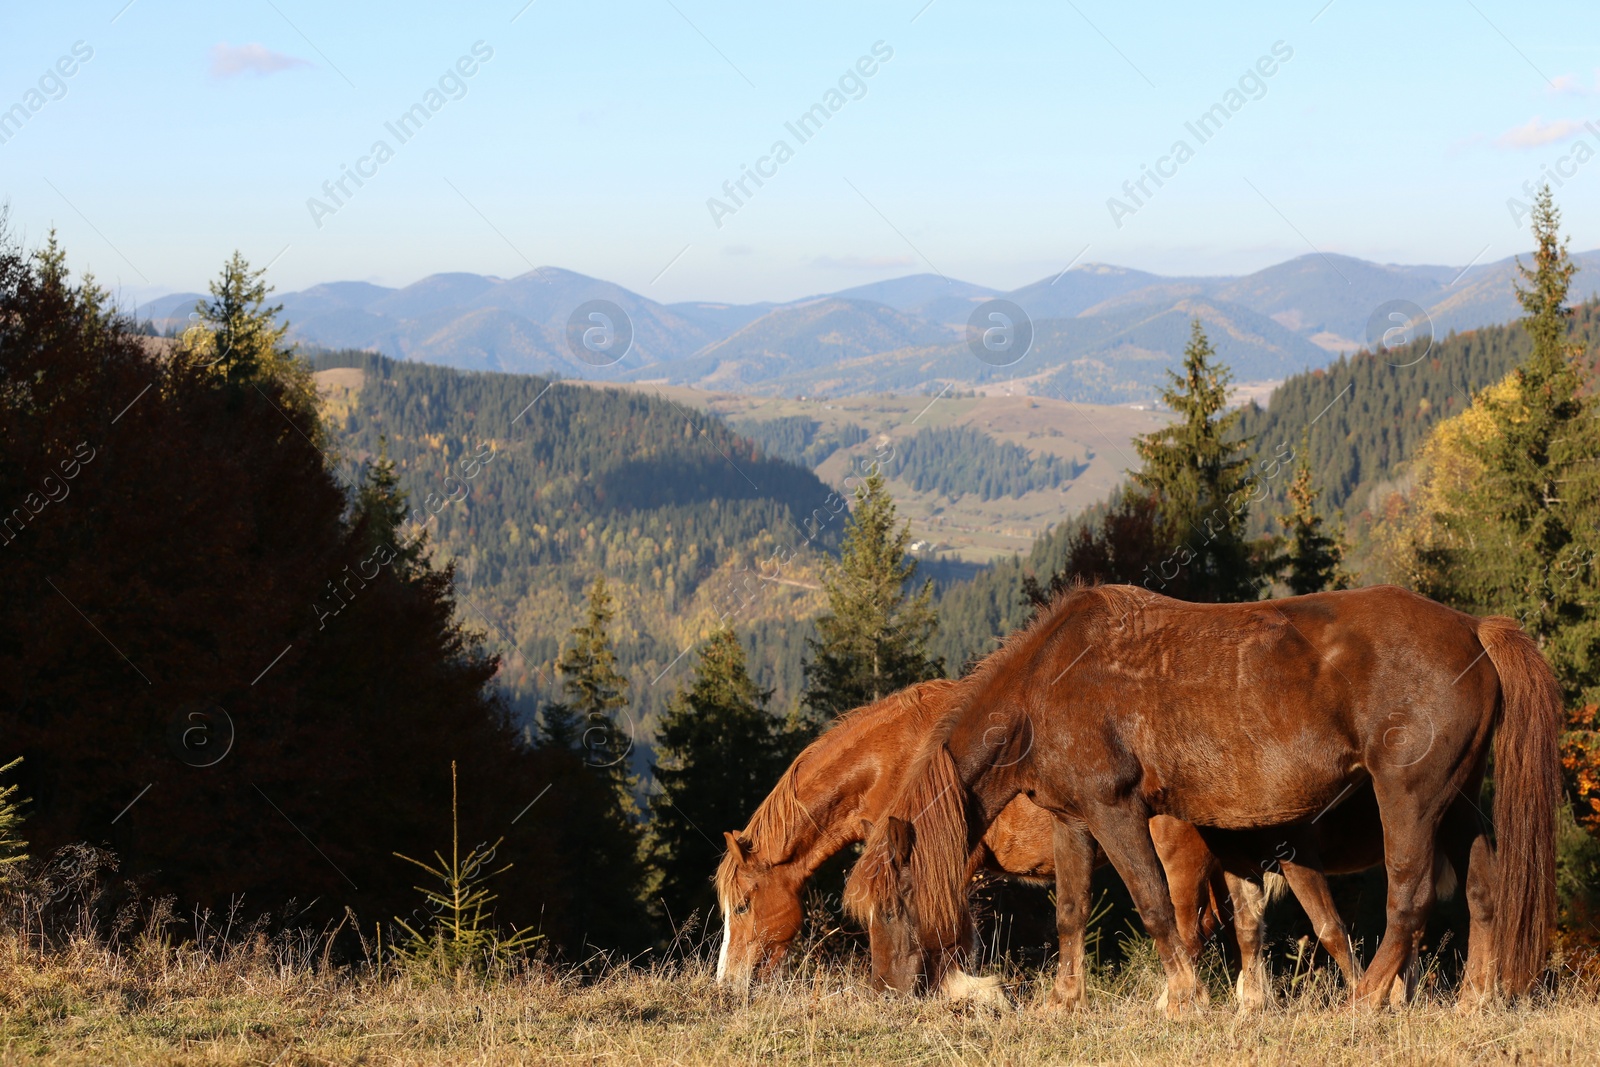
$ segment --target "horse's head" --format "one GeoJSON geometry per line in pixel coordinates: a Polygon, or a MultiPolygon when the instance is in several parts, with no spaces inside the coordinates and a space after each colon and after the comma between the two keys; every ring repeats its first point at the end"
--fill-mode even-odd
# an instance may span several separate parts
{"type": "Polygon", "coordinates": [[[943,745],[933,745],[918,755],[904,785],[867,838],[866,845],[846,884],[845,904],[848,911],[868,928],[872,945],[874,984],[907,993],[942,988],[945,977],[971,951],[973,926],[966,899],[966,884],[972,852],[968,845],[963,786],[943,745]]]}
{"type": "Polygon", "coordinates": [[[730,832],[725,834],[729,848],[716,877],[717,890],[724,926],[716,976],[719,983],[746,990],[753,979],[765,979],[775,971],[802,926],[803,913],[800,891],[803,879],[791,864],[772,864],[756,857],[750,839],[730,832]]]}
{"type": "Polygon", "coordinates": [[[863,862],[880,863],[885,867],[871,881],[871,897],[864,910],[857,909],[869,932],[873,983],[876,988],[912,994],[922,991],[932,962],[923,950],[910,866],[916,828],[909,822],[891,815],[885,822],[882,848],[863,857],[863,862]]]}

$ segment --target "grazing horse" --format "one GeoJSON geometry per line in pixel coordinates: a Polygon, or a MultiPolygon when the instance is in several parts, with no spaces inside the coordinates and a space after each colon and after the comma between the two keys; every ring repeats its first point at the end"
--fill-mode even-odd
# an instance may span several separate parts
{"type": "MultiPolygon", "coordinates": [[[[802,887],[823,862],[863,837],[900,787],[909,755],[916,752],[928,730],[946,714],[960,686],[953,681],[927,681],[841,717],[792,763],[741,834],[727,833],[728,849],[715,877],[724,924],[717,981],[743,987],[775,970],[802,925],[802,887]]],[[[1150,828],[1167,875],[1179,930],[1193,952],[1223,924],[1229,901],[1218,865],[1193,827],[1172,818],[1156,817],[1150,828]]],[[[1048,881],[1061,871],[1054,854],[1054,817],[1020,796],[1004,808],[967,860],[966,876],[979,868],[1036,883],[1048,881]]],[[[1061,941],[1061,971],[1051,996],[1054,1003],[1072,1007],[1082,1000],[1084,933],[1089,911],[1088,878],[1079,885],[1057,884],[1057,918],[1061,941]]],[[[1319,914],[1315,901],[1327,899],[1326,884],[1313,872],[1302,895],[1320,928],[1332,924],[1344,933],[1330,900],[1319,914]]],[[[938,987],[947,992],[990,992],[955,968],[945,968],[938,987]]],[[[897,946],[874,936],[875,973],[881,974],[897,946]]],[[[970,950],[971,917],[964,917],[959,940],[970,950]]],[[[1090,868],[1106,861],[1094,848],[1090,868]]],[[[1249,929],[1251,916],[1240,916],[1240,927],[1249,929]]]]}
{"type": "Polygon", "coordinates": [[[1377,587],[1244,604],[1189,604],[1131,586],[1070,588],[977,669],[927,738],[851,877],[847,895],[854,909],[881,908],[911,928],[930,979],[959,956],[967,855],[1002,809],[1020,794],[1056,815],[1056,856],[1086,880],[1091,834],[1126,883],[1164,963],[1167,1013],[1176,1015],[1200,993],[1191,957],[1182,948],[1149,828],[1150,817],[1163,813],[1218,833],[1287,826],[1301,839],[1351,795],[1370,787],[1377,808],[1388,887],[1386,930],[1377,952],[1352,994],[1356,1002],[1380,1007],[1417,946],[1434,894],[1436,840],[1442,839],[1466,888],[1471,920],[1463,1004],[1490,995],[1496,971],[1507,994],[1525,993],[1545,963],[1555,910],[1554,814],[1559,794],[1558,727],[1562,700],[1553,673],[1513,619],[1468,616],[1396,587],[1377,587]],[[1493,735],[1496,846],[1471,819],[1493,735]]]}
{"type": "MultiPolygon", "coordinates": [[[[1183,872],[1168,860],[1159,827],[1167,824],[1195,834],[1214,857],[1225,879],[1223,902],[1232,900],[1240,968],[1236,989],[1241,1011],[1259,1010],[1271,1000],[1265,956],[1264,911],[1272,888],[1288,885],[1311,918],[1317,936],[1352,988],[1360,975],[1347,930],[1332,900],[1325,876],[1361,872],[1383,863],[1383,831],[1373,790],[1366,785],[1314,823],[1263,830],[1219,830],[1195,827],[1160,815],[1151,820],[1152,833],[1178,914],[1178,937],[1191,959],[1198,958],[1201,946],[1177,902],[1186,899],[1184,886],[1172,880],[1183,872]],[[1265,876],[1276,867],[1282,879],[1268,884],[1265,876]]],[[[867,927],[872,940],[874,977],[879,984],[908,993],[917,991],[927,974],[939,973],[941,965],[930,966],[918,938],[913,908],[885,906],[864,896],[865,878],[851,878],[845,900],[850,913],[867,927]]],[[[1483,820],[1463,796],[1448,812],[1440,836],[1445,848],[1436,859],[1436,884],[1441,897],[1451,896],[1483,820]]],[[[1058,932],[1062,946],[1082,944],[1089,908],[1088,885],[1074,883],[1069,872],[1078,868],[1068,859],[1057,864],[1058,932]],[[1075,892],[1080,904],[1071,910],[1058,907],[1075,892]]],[[[1054,842],[1046,827],[1030,827],[1028,835],[1014,844],[1007,856],[1007,869],[1043,869],[1053,863],[1054,849],[1080,847],[1077,838],[1054,842]]],[[[914,822],[887,814],[888,857],[893,882],[912,894],[910,858],[916,832],[914,822]]],[[[1406,959],[1405,982],[1395,982],[1389,999],[1397,1006],[1407,1003],[1414,988],[1416,952],[1406,959]]],[[[1017,806],[1014,800],[985,836],[987,841],[1017,806]]],[[[1064,980],[1058,982],[1054,1002],[1064,1003],[1064,980]]],[[[1468,791],[1475,796],[1482,782],[1472,781],[1468,791]]],[[[1103,862],[1103,853],[1096,853],[1095,866],[1103,862]]]]}

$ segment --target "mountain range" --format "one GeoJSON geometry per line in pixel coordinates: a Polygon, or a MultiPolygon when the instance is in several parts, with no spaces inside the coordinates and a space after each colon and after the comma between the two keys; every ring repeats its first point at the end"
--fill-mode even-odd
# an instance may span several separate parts
{"type": "MultiPolygon", "coordinates": [[[[1198,318],[1239,382],[1275,381],[1367,346],[1368,322],[1387,301],[1405,300],[1427,311],[1436,337],[1516,318],[1514,257],[1468,268],[1390,265],[1316,252],[1242,276],[1168,277],[1105,264],[1085,264],[1008,292],[930,273],[896,278],[784,303],[656,302],[610,282],[547,266],[510,279],[466,273],[435,274],[400,289],[359,282],[334,282],[276,296],[296,340],[321,348],[374,350],[396,358],[466,369],[558,374],[590,379],[653,381],[767,395],[850,395],[998,385],[1075,401],[1114,403],[1149,399],[1187,340],[1190,320],[1198,318]],[[1001,368],[975,359],[964,340],[967,321],[981,303],[998,298],[1014,302],[1033,320],[1034,342],[1025,359],[1001,368]],[[569,320],[581,303],[606,300],[624,309],[632,325],[633,345],[615,366],[598,367],[577,358],[567,344],[569,320]]],[[[180,292],[144,302],[135,313],[163,330],[183,328],[200,294],[180,292]]],[[[1594,292],[1584,273],[1600,267],[1600,250],[1573,256],[1580,269],[1575,297],[1594,292]]]]}

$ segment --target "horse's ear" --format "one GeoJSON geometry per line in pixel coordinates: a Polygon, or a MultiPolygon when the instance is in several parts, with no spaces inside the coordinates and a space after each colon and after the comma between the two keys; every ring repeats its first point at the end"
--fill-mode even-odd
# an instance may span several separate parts
{"type": "Polygon", "coordinates": [[[747,839],[730,831],[725,833],[725,838],[728,846],[729,852],[736,856],[740,863],[748,861],[750,852],[751,842],[747,839]]]}
{"type": "Polygon", "coordinates": [[[889,854],[892,862],[899,867],[909,864],[912,850],[915,842],[915,830],[912,823],[890,815],[886,824],[886,832],[889,854]]]}
{"type": "Polygon", "coordinates": [[[862,841],[870,840],[874,826],[872,820],[862,817],[860,821],[862,841]]]}

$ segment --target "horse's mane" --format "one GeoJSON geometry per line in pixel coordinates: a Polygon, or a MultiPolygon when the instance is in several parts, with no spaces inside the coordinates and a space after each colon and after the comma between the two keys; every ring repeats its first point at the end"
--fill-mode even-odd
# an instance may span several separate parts
{"type": "Polygon", "coordinates": [[[891,817],[911,823],[915,835],[910,861],[916,920],[925,946],[947,946],[966,920],[966,889],[971,862],[966,813],[966,790],[946,743],[956,724],[991,684],[1010,673],[1020,659],[1032,655],[1065,621],[1082,611],[1100,609],[1123,625],[1161,596],[1139,587],[1095,585],[1076,580],[1063,589],[1024,626],[1013,632],[960,683],[963,689],[931,728],[908,768],[902,788],[877,823],[847,883],[844,901],[848,913],[866,923],[877,905],[898,895],[899,884],[889,860],[887,828],[891,817]]]}
{"type": "MultiPolygon", "coordinates": [[[[763,799],[740,836],[756,855],[768,855],[768,862],[777,863],[788,858],[799,835],[808,827],[825,832],[800,797],[799,773],[803,765],[831,751],[835,746],[848,744],[860,728],[870,728],[878,717],[885,714],[910,714],[931,721],[943,705],[930,699],[956,688],[957,682],[938,678],[908,687],[880,700],[839,714],[791,763],[767,797],[763,799]]],[[[739,864],[738,855],[731,849],[725,853],[714,878],[719,901],[729,899],[739,864]]]]}
{"type": "Polygon", "coordinates": [[[870,923],[875,907],[898,894],[899,883],[889,859],[887,830],[891,816],[912,823],[915,835],[911,856],[912,883],[915,891],[916,919],[925,944],[946,944],[961,927],[966,911],[966,883],[969,855],[963,785],[943,741],[930,737],[916,757],[901,791],[874,828],[845,886],[844,903],[847,912],[862,923],[870,923]]]}

